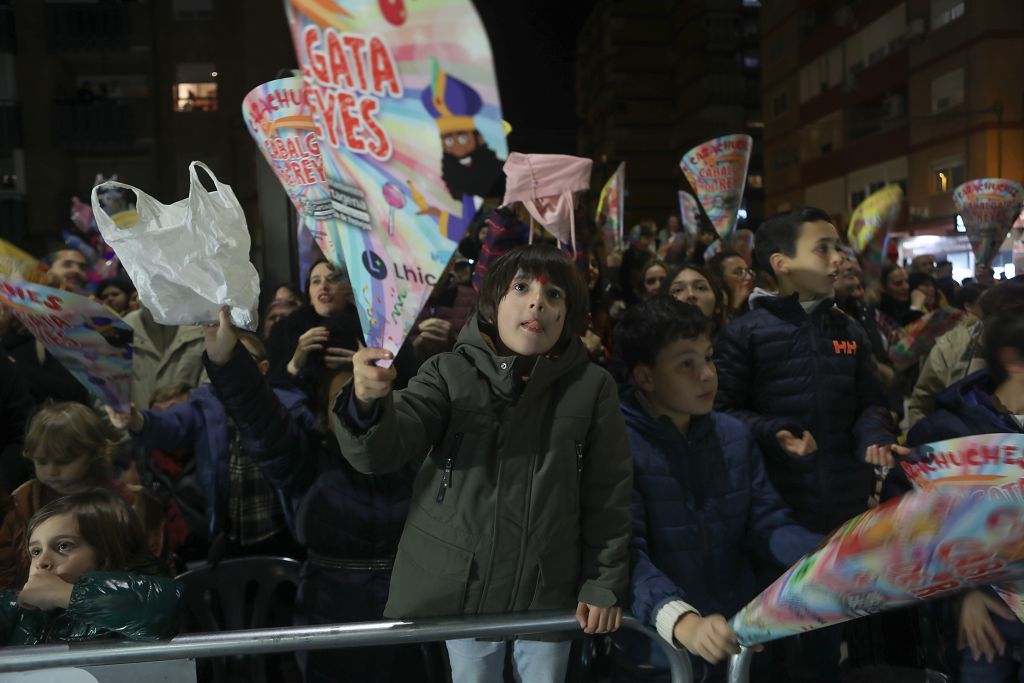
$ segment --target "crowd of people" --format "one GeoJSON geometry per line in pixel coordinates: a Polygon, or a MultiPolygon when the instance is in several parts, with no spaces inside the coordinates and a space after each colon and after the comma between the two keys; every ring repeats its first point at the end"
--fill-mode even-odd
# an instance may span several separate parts
{"type": "MultiPolygon", "coordinates": [[[[529,236],[528,217],[507,207],[490,212],[464,239],[399,353],[365,347],[347,271],[325,260],[314,263],[303,284],[269,285],[259,332],[236,330],[225,312],[217,324],[171,327],[155,322],[126,277],[102,281],[92,293],[135,330],[130,413],[103,408],[5,308],[0,313],[0,446],[0,632],[8,645],[104,638],[158,639],[177,632],[182,588],[171,577],[189,567],[235,557],[277,555],[304,561],[293,617],[296,625],[570,609],[600,655],[590,674],[625,683],[668,681],[668,664],[656,642],[618,628],[627,609],[672,646],[689,652],[699,681],[725,680],[725,660],[740,649],[728,619],[839,524],[910,489],[897,464],[916,445],[971,434],[1024,432],[1024,281],[979,277],[961,283],[931,254],[907,264],[868,264],[845,246],[832,216],[808,206],[770,218],[756,228],[752,250],[727,245],[706,256],[712,240],[687,236],[678,221],[635,227],[623,248],[609,252],[584,236],[576,253],[529,236]]],[[[991,590],[982,587],[931,605],[823,629],[782,641],[755,657],[754,680],[838,681],[863,664],[942,669],[964,681],[1018,681],[1024,627],[991,590]]],[[[570,666],[571,635],[502,641],[452,640],[445,645],[453,682],[500,680],[507,666],[519,681],[564,681],[570,666]]],[[[420,681],[425,661],[418,646],[386,646],[299,654],[306,681],[420,681]]],[[[86,287],[87,256],[64,247],[46,257],[53,284],[76,292],[86,287]]]]}

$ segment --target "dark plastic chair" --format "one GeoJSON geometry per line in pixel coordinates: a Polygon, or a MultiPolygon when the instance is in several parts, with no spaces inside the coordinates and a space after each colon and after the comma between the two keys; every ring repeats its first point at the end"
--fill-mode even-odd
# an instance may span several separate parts
{"type": "MultiPolygon", "coordinates": [[[[185,611],[182,632],[215,632],[292,625],[296,589],[298,585],[301,562],[290,558],[258,556],[225,560],[187,571],[177,577],[185,586],[185,611]]],[[[263,683],[268,680],[269,658],[262,656],[236,656],[225,658],[207,658],[196,663],[202,678],[218,682],[240,681],[263,683]]],[[[294,658],[289,656],[275,658],[271,680],[281,680],[282,672],[277,670],[281,665],[297,674],[294,658]]]]}

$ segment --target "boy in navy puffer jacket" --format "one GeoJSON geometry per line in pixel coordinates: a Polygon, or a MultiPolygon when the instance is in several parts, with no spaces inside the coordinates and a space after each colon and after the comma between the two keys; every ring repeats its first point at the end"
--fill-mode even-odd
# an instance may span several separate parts
{"type": "MultiPolygon", "coordinates": [[[[710,339],[711,322],[694,306],[660,295],[629,309],[618,326],[616,343],[629,369],[631,383],[620,396],[634,462],[633,535],[631,546],[631,600],[633,613],[676,647],[682,646],[713,665],[737,650],[734,635],[726,620],[757,594],[758,588],[749,553],[780,572],[814,547],[821,537],[795,524],[790,513],[767,478],[759,449],[750,430],[732,416],[712,411],[717,379],[710,339]]],[[[622,631],[615,635],[617,680],[668,680],[669,674],[661,649],[642,636],[622,631]]],[[[716,667],[703,681],[723,680],[722,667],[716,667]]],[[[694,657],[697,680],[705,665],[694,657]]]]}
{"type": "MultiPolygon", "coordinates": [[[[805,207],[772,217],[760,226],[755,236],[755,258],[760,267],[771,270],[779,284],[778,294],[756,290],[750,297],[751,312],[733,321],[716,338],[716,360],[720,384],[714,407],[740,419],[754,432],[771,480],[802,526],[824,534],[866,509],[873,491],[874,477],[871,462],[891,459],[892,452],[907,453],[896,445],[896,429],[878,382],[868,338],[861,325],[832,305],[833,291],[842,259],[839,237],[829,215],[817,208],[805,207]]],[[[839,635],[837,629],[828,629],[808,639],[833,638],[833,643],[812,646],[807,653],[820,659],[815,680],[838,680],[839,635]]]]}

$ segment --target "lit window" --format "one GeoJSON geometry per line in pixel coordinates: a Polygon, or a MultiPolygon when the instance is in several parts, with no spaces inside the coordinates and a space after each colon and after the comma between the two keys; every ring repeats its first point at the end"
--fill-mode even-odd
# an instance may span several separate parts
{"type": "Polygon", "coordinates": [[[748,176],[747,184],[749,188],[756,189],[761,189],[763,186],[763,176],[759,174],[752,174],[748,176]]]}
{"type": "Polygon", "coordinates": [[[965,170],[963,162],[959,160],[947,162],[933,165],[932,182],[932,193],[950,193],[965,181],[965,170]]]}
{"type": "Polygon", "coordinates": [[[176,65],[177,78],[173,87],[174,112],[212,112],[218,110],[218,90],[217,81],[218,73],[213,63],[186,63],[176,65]]]}

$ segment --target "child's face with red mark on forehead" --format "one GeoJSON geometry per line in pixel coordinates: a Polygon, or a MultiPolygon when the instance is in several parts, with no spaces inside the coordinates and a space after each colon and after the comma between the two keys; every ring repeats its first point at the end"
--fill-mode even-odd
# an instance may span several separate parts
{"type": "Polygon", "coordinates": [[[529,275],[520,271],[512,280],[506,293],[498,303],[496,323],[501,344],[516,355],[531,356],[548,353],[555,345],[562,334],[566,312],[566,291],[555,285],[544,275],[529,275]]]}

